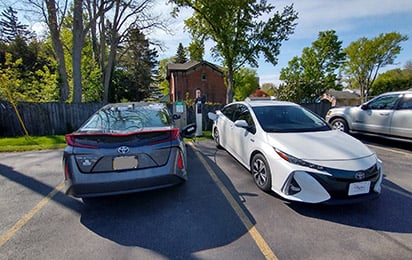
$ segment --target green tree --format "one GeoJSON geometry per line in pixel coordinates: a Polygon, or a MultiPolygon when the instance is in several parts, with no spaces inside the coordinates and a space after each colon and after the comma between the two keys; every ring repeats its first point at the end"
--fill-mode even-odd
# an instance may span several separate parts
{"type": "Polygon", "coordinates": [[[350,82],[354,82],[360,90],[362,100],[367,99],[370,90],[377,76],[380,69],[386,65],[393,64],[398,54],[400,53],[401,49],[400,43],[407,40],[408,37],[395,32],[382,34],[377,37],[370,39],[363,37],[356,41],[351,43],[344,51],[347,55],[348,59],[344,66],[344,71],[350,82]]]}
{"type": "Polygon", "coordinates": [[[204,43],[203,41],[199,39],[194,39],[189,45],[188,49],[190,57],[190,60],[195,61],[203,61],[204,51],[204,43]]]}
{"type": "Polygon", "coordinates": [[[270,83],[265,83],[261,86],[261,90],[268,94],[269,96],[273,96],[276,97],[277,95],[277,89],[275,85],[276,84],[270,83]]]}
{"type": "Polygon", "coordinates": [[[235,73],[234,78],[234,99],[237,100],[243,100],[253,93],[258,89],[259,85],[258,79],[257,75],[256,70],[247,68],[241,68],[235,73]]]}
{"type": "Polygon", "coordinates": [[[379,75],[373,84],[370,91],[370,96],[376,96],[382,93],[387,92],[393,91],[406,90],[412,88],[412,70],[408,69],[393,69],[395,70],[390,70],[386,72],[379,75]]]}
{"type": "Polygon", "coordinates": [[[182,64],[187,62],[188,61],[186,55],[186,51],[182,44],[183,43],[179,43],[176,55],[176,63],[180,63],[182,64]]]}
{"type": "Polygon", "coordinates": [[[233,86],[234,73],[247,63],[253,67],[257,67],[258,63],[258,59],[262,53],[266,60],[274,65],[277,65],[277,59],[282,41],[287,40],[289,36],[293,32],[296,25],[297,13],[293,10],[293,5],[285,7],[282,13],[272,11],[276,8],[265,1],[247,0],[242,1],[224,0],[168,0],[177,5],[176,13],[179,7],[188,7],[194,10],[193,16],[185,20],[185,24],[189,31],[194,41],[212,40],[216,45],[211,49],[212,55],[216,58],[221,58],[224,67],[226,67],[227,95],[226,100],[229,104],[233,99],[233,86]],[[266,21],[263,17],[269,17],[266,21]]]}
{"type": "Polygon", "coordinates": [[[119,56],[119,63],[115,70],[120,70],[123,72],[117,73],[117,77],[122,77],[127,84],[123,86],[117,84],[111,88],[116,92],[116,99],[118,100],[110,98],[110,101],[115,101],[117,102],[122,100],[137,101],[143,100],[151,95],[152,88],[153,76],[156,72],[155,69],[157,66],[157,52],[153,49],[150,48],[149,40],[145,36],[139,29],[135,28],[130,30],[127,39],[127,44],[124,48],[125,52],[119,56]]]}
{"type": "Polygon", "coordinates": [[[295,102],[302,102],[303,100],[307,100],[311,101],[317,98],[329,89],[338,89],[341,87],[336,83],[338,79],[338,71],[345,59],[345,55],[342,50],[342,42],[338,40],[338,37],[333,29],[328,31],[320,32],[317,40],[312,43],[311,47],[307,47],[303,49],[301,57],[295,57],[289,62],[288,67],[282,69],[281,72],[280,79],[284,81],[292,94],[291,100],[295,102]]]}
{"type": "Polygon", "coordinates": [[[167,79],[167,70],[168,64],[172,64],[175,63],[175,57],[169,57],[171,58],[167,58],[160,60],[158,70],[158,75],[156,80],[158,84],[158,87],[162,94],[165,95],[165,96],[169,94],[170,90],[169,82],[167,79]]]}
{"type": "Polygon", "coordinates": [[[2,19],[0,19],[0,40],[9,43],[14,42],[16,38],[19,38],[26,42],[30,41],[30,40],[34,39],[34,34],[26,28],[29,26],[21,24],[18,20],[17,14],[18,12],[11,7],[9,7],[1,13],[2,19]]]}
{"type": "Polygon", "coordinates": [[[24,123],[20,114],[17,108],[17,104],[19,100],[23,99],[21,91],[24,87],[23,80],[19,77],[20,73],[19,68],[22,62],[22,59],[18,59],[13,62],[12,57],[10,53],[6,53],[5,56],[4,68],[0,67],[0,97],[1,99],[9,101],[15,111],[23,130],[26,137],[29,137],[29,134],[24,123]]]}

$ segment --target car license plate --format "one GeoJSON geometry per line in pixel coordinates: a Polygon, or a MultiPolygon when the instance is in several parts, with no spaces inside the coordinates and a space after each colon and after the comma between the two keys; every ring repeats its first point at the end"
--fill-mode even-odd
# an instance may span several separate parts
{"type": "Polygon", "coordinates": [[[353,195],[364,194],[369,193],[371,182],[369,181],[365,181],[361,182],[352,183],[349,185],[349,189],[348,194],[349,196],[353,195]]]}
{"type": "Polygon", "coordinates": [[[132,156],[122,156],[120,157],[115,157],[113,160],[113,169],[116,170],[128,169],[137,168],[138,164],[138,161],[136,157],[132,156]]]}

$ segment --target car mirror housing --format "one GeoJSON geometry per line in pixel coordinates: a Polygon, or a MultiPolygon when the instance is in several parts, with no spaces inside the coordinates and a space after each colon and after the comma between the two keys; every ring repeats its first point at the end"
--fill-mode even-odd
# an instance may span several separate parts
{"type": "Polygon", "coordinates": [[[211,120],[215,121],[218,117],[217,114],[213,113],[214,112],[209,112],[208,114],[208,118],[211,120]]]}
{"type": "Polygon", "coordinates": [[[185,127],[181,130],[181,133],[182,137],[186,138],[190,138],[196,131],[196,127],[197,128],[195,123],[191,123],[193,124],[190,124],[185,127]]]}
{"type": "Polygon", "coordinates": [[[366,104],[362,104],[361,107],[362,110],[368,110],[368,105],[366,104]]]}
{"type": "Polygon", "coordinates": [[[249,127],[248,123],[244,120],[236,120],[234,124],[236,127],[240,127],[242,128],[249,129],[249,127]]]}

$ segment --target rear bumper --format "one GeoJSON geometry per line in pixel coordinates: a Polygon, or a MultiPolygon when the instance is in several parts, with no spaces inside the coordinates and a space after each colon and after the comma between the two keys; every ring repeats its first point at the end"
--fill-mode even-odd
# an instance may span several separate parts
{"type": "MultiPolygon", "coordinates": [[[[117,171],[102,173],[82,173],[79,169],[73,156],[69,156],[65,158],[64,163],[67,170],[65,184],[65,194],[76,197],[83,198],[122,194],[138,192],[163,188],[179,184],[183,182],[187,179],[186,168],[180,169],[176,166],[178,149],[174,149],[171,153],[168,161],[164,166],[151,168],[117,171]]],[[[184,163],[186,167],[186,159],[184,163]]]]}

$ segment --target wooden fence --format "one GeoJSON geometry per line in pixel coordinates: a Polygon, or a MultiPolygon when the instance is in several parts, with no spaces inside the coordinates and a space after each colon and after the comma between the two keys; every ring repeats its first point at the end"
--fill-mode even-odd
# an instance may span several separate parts
{"type": "MultiPolygon", "coordinates": [[[[18,109],[20,114],[30,135],[34,136],[49,135],[60,135],[69,133],[79,128],[87,118],[105,104],[101,103],[81,103],[77,104],[57,103],[18,103],[18,109]]],[[[23,136],[24,132],[19,122],[17,115],[10,103],[0,101],[0,137],[23,136]]],[[[317,104],[301,104],[324,118],[330,106],[328,103],[321,103],[317,104]]],[[[213,122],[207,118],[207,113],[221,108],[223,106],[211,106],[205,105],[203,112],[203,130],[210,130],[213,122]]],[[[187,123],[195,122],[195,113],[192,107],[187,107],[187,123]]],[[[172,112],[172,104],[167,106],[172,112]]]]}

